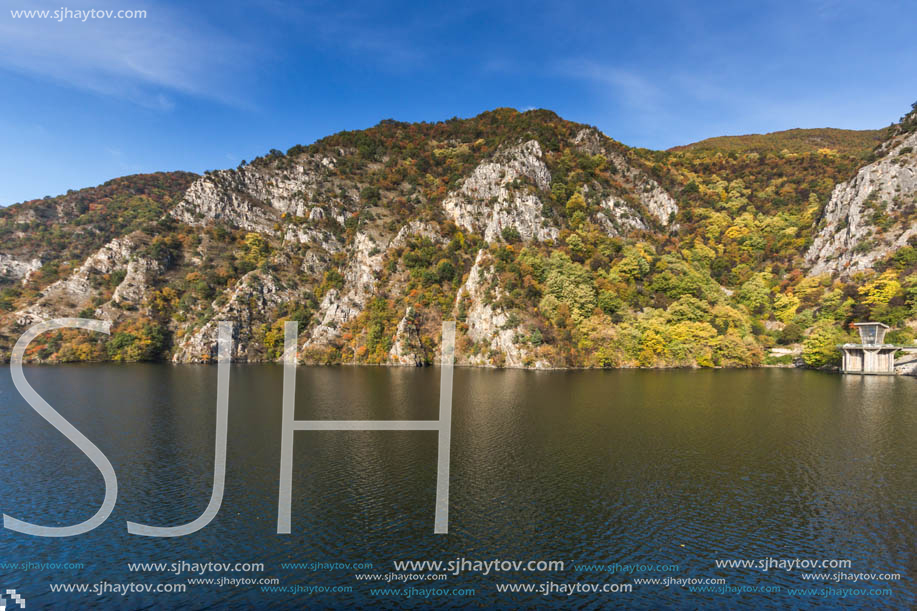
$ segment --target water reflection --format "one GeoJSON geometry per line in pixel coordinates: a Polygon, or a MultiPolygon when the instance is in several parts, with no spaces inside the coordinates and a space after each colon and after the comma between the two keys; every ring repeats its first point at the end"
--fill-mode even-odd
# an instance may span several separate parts
{"type": "MultiPolygon", "coordinates": [[[[914,379],[844,376],[784,370],[716,371],[525,372],[460,369],[455,371],[450,536],[432,535],[437,434],[427,431],[296,432],[294,454],[292,535],[276,536],[282,368],[278,366],[232,366],[226,496],[219,516],[203,531],[175,541],[129,537],[124,520],[161,525],[181,524],[196,518],[208,503],[212,478],[216,368],[141,365],[26,368],[32,386],[105,452],[119,475],[118,508],[106,524],[86,536],[62,541],[41,540],[6,532],[2,536],[2,558],[12,561],[64,559],[87,562],[81,581],[132,581],[126,562],[185,560],[262,562],[285,583],[352,584],[354,592],[310,597],[310,606],[371,609],[396,603],[375,598],[346,571],[308,574],[279,568],[287,561],[371,561],[388,572],[392,559],[496,558],[679,564],[681,577],[727,576],[731,584],[801,586],[799,575],[713,568],[713,559],[781,557],[850,558],[856,572],[899,572],[905,577],[880,604],[901,608],[914,605],[917,410],[914,379]]],[[[4,371],[0,378],[5,453],[1,453],[3,512],[34,522],[59,525],[85,520],[102,498],[102,481],[90,463],[23,403],[4,371]]],[[[303,368],[298,369],[296,419],[436,419],[439,379],[437,369],[303,368]]],[[[702,606],[777,608],[821,602],[778,595],[689,597],[679,588],[643,588],[628,595],[627,608],[695,608],[702,606]]],[[[303,603],[293,595],[263,594],[257,586],[233,588],[197,588],[168,602],[193,608],[228,605],[294,608],[303,603]]],[[[449,579],[449,587],[467,585],[479,591],[471,600],[448,599],[449,606],[566,606],[570,601],[536,596],[499,598],[489,577],[466,575],[449,579]]],[[[52,575],[20,572],[14,578],[36,608],[63,604],[47,591],[52,575]]],[[[81,605],[138,608],[164,603],[155,597],[132,595],[128,598],[87,597],[81,605]]],[[[538,575],[536,581],[621,581],[624,577],[566,572],[538,575]]],[[[607,595],[578,595],[579,608],[607,608],[607,595]]],[[[861,608],[875,602],[854,598],[827,600],[832,607],[861,608]]],[[[183,576],[149,575],[143,579],[183,583],[183,576]]],[[[505,582],[529,582],[525,575],[501,575],[505,582]]],[[[423,600],[404,600],[401,606],[425,607],[423,600]]]]}

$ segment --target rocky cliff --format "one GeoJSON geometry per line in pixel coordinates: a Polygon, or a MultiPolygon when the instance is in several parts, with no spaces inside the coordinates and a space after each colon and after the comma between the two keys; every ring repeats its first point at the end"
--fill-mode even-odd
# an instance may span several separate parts
{"type": "Polygon", "coordinates": [[[624,146],[591,127],[568,122],[547,111],[518,112],[504,108],[469,120],[422,125],[385,121],[371,130],[347,132],[200,177],[184,174],[119,179],[98,188],[10,207],[0,215],[0,231],[9,241],[0,251],[0,325],[7,350],[24,327],[60,315],[99,318],[114,323],[110,339],[63,332],[38,344],[29,356],[36,360],[170,360],[177,363],[213,361],[218,320],[234,321],[234,361],[279,360],[285,321],[298,321],[303,362],[418,365],[436,362],[441,320],[458,319],[459,364],[538,368],[576,366],[702,366],[758,364],[761,352],[800,325],[806,334],[816,320],[876,313],[910,319],[908,242],[914,237],[917,132],[901,129],[883,143],[870,164],[851,153],[816,151],[775,155],[645,151],[624,146]],[[853,271],[884,265],[893,256],[901,258],[895,291],[877,311],[866,292],[861,304],[842,301],[862,288],[842,284],[853,271]],[[779,268],[804,267],[821,280],[808,284],[801,274],[783,281],[779,268]],[[841,299],[830,313],[818,300],[841,299]]]}
{"type": "Polygon", "coordinates": [[[828,272],[848,274],[870,268],[873,264],[906,245],[911,238],[917,236],[917,146],[917,132],[899,134],[881,146],[879,159],[861,168],[853,178],[836,186],[819,222],[819,230],[806,256],[813,275],[828,272]]]}

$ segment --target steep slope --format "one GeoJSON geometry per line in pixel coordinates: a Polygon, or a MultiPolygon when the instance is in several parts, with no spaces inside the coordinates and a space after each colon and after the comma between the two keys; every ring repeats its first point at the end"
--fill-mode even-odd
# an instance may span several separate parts
{"type": "MultiPolygon", "coordinates": [[[[917,237],[917,132],[901,128],[877,149],[878,159],[860,169],[852,179],[837,185],[819,221],[819,230],[806,256],[812,274],[831,272],[848,274],[866,269],[908,244],[911,239],[917,237]]],[[[902,122],[917,121],[917,108],[902,122]]]]}
{"type": "MultiPolygon", "coordinates": [[[[596,166],[592,172],[596,177],[582,185],[590,198],[602,203],[592,212],[609,234],[620,235],[623,231],[666,226],[677,209],[674,200],[639,167],[628,163],[625,149],[597,132],[552,117],[559,125],[547,142],[558,142],[558,131],[572,134],[562,152],[558,148],[545,154],[538,140],[523,138],[524,132],[494,139],[492,144],[460,129],[443,142],[425,138],[418,158],[404,158],[389,148],[384,155],[362,153],[352,142],[328,141],[284,155],[274,154],[236,170],[213,172],[195,182],[171,213],[178,221],[202,227],[217,221],[279,241],[283,248],[299,247],[311,261],[309,272],[296,283],[318,288],[326,279],[325,273],[341,281],[313,294],[317,300],[310,329],[304,331],[304,351],[317,361],[337,360],[346,326],[364,312],[380,289],[377,279],[385,262],[412,237],[422,237],[444,246],[442,219],[450,219],[458,229],[482,237],[485,242],[556,240],[567,219],[553,209],[567,197],[547,165],[553,152],[562,174],[583,160],[596,166]],[[458,160],[469,168],[465,179],[445,174],[458,160]],[[430,152],[426,175],[421,179],[416,168],[430,152]],[[600,166],[614,159],[615,182],[600,166]],[[402,179],[379,180],[388,171],[402,179]],[[446,177],[453,188],[442,194],[446,177]],[[431,173],[437,170],[443,174],[437,182],[431,173]]],[[[171,358],[177,361],[200,360],[213,340],[213,323],[197,328],[182,328],[184,338],[171,358]]],[[[264,294],[265,302],[247,326],[271,323],[270,313],[297,296],[296,290],[264,294]]],[[[374,129],[392,140],[416,128],[388,121],[374,129]]],[[[402,352],[399,338],[385,354],[393,361],[414,360],[414,353],[402,352]]],[[[239,297],[233,294],[226,305],[213,309],[225,316],[239,297]]],[[[240,340],[239,354],[248,352],[244,344],[253,339],[249,334],[240,340]]],[[[501,111],[510,124],[524,115],[501,111]]],[[[274,280],[269,274],[259,286],[271,286],[274,280]]],[[[542,124],[533,121],[529,134],[542,124]]]]}
{"type": "Polygon", "coordinates": [[[111,240],[139,229],[151,227],[187,189],[197,175],[184,172],[174,172],[127,176],[111,180],[97,187],[68,192],[64,195],[25,202],[0,209],[0,234],[4,249],[0,256],[0,282],[18,280],[25,282],[30,274],[45,266],[37,281],[42,286],[52,281],[56,273],[56,267],[69,262],[82,260],[111,240]]]}
{"type": "MultiPolygon", "coordinates": [[[[816,150],[797,153],[694,149],[665,152],[630,149],[591,127],[566,121],[549,112],[500,109],[470,119],[414,124],[386,120],[368,130],[346,132],[199,177],[184,174],[126,177],[99,187],[1,211],[0,228],[9,241],[0,251],[0,269],[7,275],[0,296],[0,335],[5,353],[28,324],[55,316],[84,316],[112,321],[111,337],[66,331],[40,338],[27,356],[33,360],[171,360],[179,363],[212,361],[216,354],[216,321],[234,321],[234,361],[279,360],[285,321],[298,321],[301,362],[417,365],[435,362],[442,319],[457,319],[459,364],[519,367],[749,366],[762,363],[767,348],[825,336],[829,346],[844,325],[867,316],[901,327],[897,338],[909,340],[908,322],[917,319],[917,250],[908,244],[909,216],[888,224],[872,216],[856,223],[882,228],[870,269],[855,275],[811,261],[816,274],[806,277],[806,251],[812,252],[833,217],[853,214],[852,205],[835,198],[864,173],[873,193],[910,192],[910,123],[905,119],[866,167],[860,151],[816,150]]],[[[852,257],[850,241],[832,245],[840,257],[852,257]]]]}
{"type": "MultiPolygon", "coordinates": [[[[50,316],[77,315],[101,317],[132,329],[122,343],[150,343],[140,354],[166,356],[178,362],[207,361],[212,355],[216,320],[226,318],[238,321],[234,359],[255,360],[275,357],[277,338],[271,332],[285,315],[301,318],[305,351],[323,360],[339,360],[347,325],[365,313],[375,298],[409,282],[412,271],[393,262],[412,240],[423,239],[443,250],[458,228],[468,233],[470,246],[485,242],[554,240],[576,213],[576,223],[600,217],[607,232],[617,235],[630,230],[648,231],[665,227],[676,209],[674,201],[645,173],[641,160],[629,157],[628,148],[543,110],[524,114],[500,109],[468,121],[413,125],[386,121],[369,131],[338,134],[308,147],[296,147],[286,154],[277,151],[236,169],[211,172],[190,182],[191,175],[170,176],[179,188],[163,190],[153,206],[148,205],[146,178],[123,179],[46,204],[32,204],[6,210],[9,227],[23,227],[30,218],[53,219],[40,230],[67,237],[54,252],[24,257],[29,248],[25,232],[3,255],[3,267],[12,282],[36,275],[32,293],[11,295],[4,324],[9,340],[23,327],[50,316]],[[580,189],[594,205],[587,210],[586,201],[568,216],[565,204],[580,189]],[[54,275],[33,273],[51,259],[66,262],[54,275]],[[388,265],[387,286],[378,282],[388,265]]],[[[414,359],[397,338],[385,354],[390,360],[414,359]]],[[[471,262],[455,256],[452,275],[455,283],[471,262]]],[[[108,357],[130,359],[133,353],[109,347],[108,357]]],[[[443,290],[454,302],[456,286],[443,290]]]]}

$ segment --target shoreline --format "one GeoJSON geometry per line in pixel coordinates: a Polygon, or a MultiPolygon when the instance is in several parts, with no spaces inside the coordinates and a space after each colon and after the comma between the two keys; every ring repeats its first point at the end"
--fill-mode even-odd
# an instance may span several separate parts
{"type": "MultiPolygon", "coordinates": [[[[657,371],[682,370],[742,370],[765,369],[794,369],[837,373],[839,369],[817,369],[784,364],[764,364],[756,366],[732,367],[667,366],[655,367],[591,367],[585,366],[547,367],[504,366],[464,363],[454,363],[453,368],[531,371],[615,371],[634,370],[657,371]]],[[[146,364],[165,364],[177,366],[215,366],[217,361],[203,362],[177,362],[169,360],[134,361],[114,361],[110,360],[90,361],[52,361],[31,360],[23,361],[23,365],[35,366],[78,365],[97,365],[106,364],[123,365],[146,364]]],[[[369,363],[337,362],[335,363],[297,363],[297,367],[359,367],[405,369],[421,369],[440,366],[438,362],[422,365],[387,363],[369,363]]],[[[283,365],[281,360],[253,360],[251,361],[230,361],[234,365],[283,365]]],[[[8,358],[0,361],[0,365],[7,366],[11,363],[8,358]]]]}
{"type": "MultiPolygon", "coordinates": [[[[773,369],[787,369],[845,375],[860,375],[868,377],[917,377],[917,371],[875,376],[871,374],[841,374],[839,367],[827,368],[800,367],[790,364],[763,364],[755,366],[735,367],[725,367],[721,366],[711,367],[687,366],[651,367],[535,367],[484,365],[480,364],[456,363],[453,368],[524,371],[541,372],[587,371],[700,371],[704,370],[717,371],[773,369]]],[[[125,365],[150,364],[180,366],[212,366],[217,365],[216,361],[206,362],[176,362],[169,360],[143,361],[133,361],[129,362],[105,360],[106,361],[24,361],[23,366],[96,365],[125,365]]],[[[386,363],[382,364],[343,362],[336,363],[297,363],[297,367],[354,367],[412,369],[421,369],[440,366],[436,362],[426,365],[415,365],[386,363]]],[[[257,360],[259,361],[232,361],[231,365],[283,365],[282,361],[257,360]]],[[[7,358],[0,361],[0,365],[9,366],[11,360],[7,358]]]]}

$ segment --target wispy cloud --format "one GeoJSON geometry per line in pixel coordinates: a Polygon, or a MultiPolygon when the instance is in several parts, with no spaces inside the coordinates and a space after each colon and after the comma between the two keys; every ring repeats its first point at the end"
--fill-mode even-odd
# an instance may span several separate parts
{"type": "Polygon", "coordinates": [[[303,43],[324,51],[333,50],[343,58],[394,73],[405,73],[428,68],[453,51],[444,41],[466,20],[481,9],[459,3],[449,5],[417,4],[397,7],[392,4],[358,0],[344,3],[326,0],[307,2],[291,2],[287,0],[260,0],[258,8],[274,18],[278,29],[294,25],[295,34],[303,43]]]}
{"type": "Polygon", "coordinates": [[[632,71],[613,65],[603,64],[587,60],[567,60],[556,64],[554,68],[557,73],[563,76],[586,80],[604,89],[606,93],[626,106],[648,111],[657,110],[663,99],[661,89],[653,82],[646,77],[632,71]]]}
{"type": "Polygon", "coordinates": [[[290,31],[305,44],[323,50],[334,50],[341,54],[391,70],[400,71],[410,70],[425,63],[425,51],[416,42],[410,22],[406,19],[392,23],[374,18],[379,9],[371,4],[363,6],[358,3],[316,2],[299,3],[282,0],[259,0],[257,8],[270,18],[277,31],[290,31]]]}
{"type": "MultiPolygon", "coordinates": [[[[232,80],[248,65],[253,49],[167,6],[137,1],[126,7],[124,3],[111,0],[94,0],[92,8],[100,10],[146,10],[147,17],[142,19],[63,19],[13,18],[9,9],[0,14],[0,68],[54,81],[72,87],[121,98],[154,109],[169,110],[173,107],[175,94],[187,94],[239,106],[247,103],[232,80]]],[[[61,8],[59,0],[18,1],[15,10],[57,10],[61,8]]]]}
{"type": "Polygon", "coordinates": [[[135,163],[128,159],[128,155],[122,150],[108,146],[103,149],[110,157],[115,166],[125,173],[135,173],[140,172],[142,168],[139,164],[135,163]]]}

